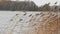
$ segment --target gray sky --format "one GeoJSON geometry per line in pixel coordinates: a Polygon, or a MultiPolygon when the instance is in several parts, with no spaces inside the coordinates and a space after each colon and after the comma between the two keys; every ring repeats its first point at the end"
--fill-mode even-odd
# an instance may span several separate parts
{"type": "Polygon", "coordinates": [[[58,2],[57,6],[58,5],[59,5],[60,0],[31,0],[33,1],[39,6],[43,5],[50,2],[51,4],[49,5],[54,5],[55,2],[58,2]]]}
{"type": "MultiPolygon", "coordinates": [[[[29,1],[34,1],[36,5],[40,6],[50,2],[51,4],[50,3],[51,6],[54,5],[55,2],[58,2],[57,6],[58,4],[59,6],[60,0],[31,0],[29,1]]],[[[26,1],[24,0],[19,0],[22,1],[26,1]]]]}

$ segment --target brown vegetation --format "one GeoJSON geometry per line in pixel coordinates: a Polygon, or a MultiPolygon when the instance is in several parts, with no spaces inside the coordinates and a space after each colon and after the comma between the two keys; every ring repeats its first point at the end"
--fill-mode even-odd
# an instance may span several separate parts
{"type": "Polygon", "coordinates": [[[49,11],[50,9],[49,4],[45,4],[42,8],[43,11],[49,11]]]}
{"type": "MultiPolygon", "coordinates": [[[[55,14],[53,14],[53,12],[52,13],[51,12],[48,14],[49,16],[45,16],[45,14],[43,13],[39,15],[43,15],[43,16],[39,17],[42,18],[42,20],[40,19],[40,21],[38,20],[37,24],[35,24],[33,25],[33,30],[32,30],[33,32],[31,32],[32,34],[60,34],[60,33],[58,33],[60,31],[60,17],[56,12],[56,15],[55,14]],[[44,15],[43,14],[44,14],[44,15]],[[44,17],[45,16],[45,17],[44,17]],[[59,17],[58,16],[59,16],[59,17]]],[[[34,23],[34,22],[33,23],[34,23]]]]}

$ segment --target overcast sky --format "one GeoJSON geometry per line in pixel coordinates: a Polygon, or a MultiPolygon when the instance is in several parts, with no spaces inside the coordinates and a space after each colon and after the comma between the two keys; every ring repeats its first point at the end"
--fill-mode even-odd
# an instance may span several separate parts
{"type": "MultiPolygon", "coordinates": [[[[49,5],[54,5],[55,2],[59,2],[56,4],[59,5],[60,1],[60,0],[31,0],[29,1],[34,1],[36,5],[40,6],[50,2],[51,4],[49,5]]],[[[19,0],[22,1],[26,1],[24,0],[19,0]]]]}

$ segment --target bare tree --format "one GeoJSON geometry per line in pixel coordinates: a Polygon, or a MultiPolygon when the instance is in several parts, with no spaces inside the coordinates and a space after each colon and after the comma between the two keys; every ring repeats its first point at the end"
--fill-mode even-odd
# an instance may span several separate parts
{"type": "Polygon", "coordinates": [[[57,2],[54,3],[57,4],[57,2]]]}
{"type": "Polygon", "coordinates": [[[50,9],[49,5],[50,3],[46,4],[42,7],[43,12],[44,11],[49,11],[50,9]]]}

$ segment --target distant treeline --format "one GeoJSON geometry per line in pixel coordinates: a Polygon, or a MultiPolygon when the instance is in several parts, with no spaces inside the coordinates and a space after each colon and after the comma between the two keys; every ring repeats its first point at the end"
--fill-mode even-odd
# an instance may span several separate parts
{"type": "Polygon", "coordinates": [[[36,6],[34,2],[30,1],[32,2],[27,2],[23,1],[19,2],[13,1],[6,1],[4,2],[0,2],[0,10],[4,10],[15,11],[38,11],[38,7],[36,6]]]}
{"type": "MultiPolygon", "coordinates": [[[[4,2],[0,2],[0,10],[4,10],[13,11],[57,11],[57,9],[59,9],[60,11],[60,8],[58,8],[60,6],[54,6],[56,7],[49,6],[50,3],[44,5],[39,7],[32,1],[30,2],[20,1],[22,2],[10,1],[6,1],[4,2]]],[[[55,4],[56,4],[56,3],[55,2],[55,4]]]]}

